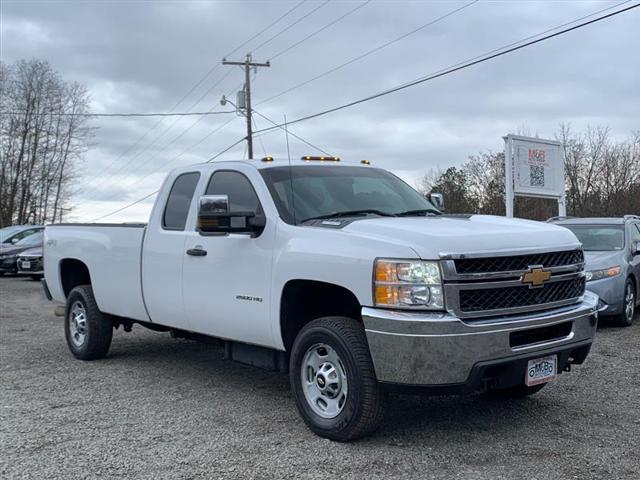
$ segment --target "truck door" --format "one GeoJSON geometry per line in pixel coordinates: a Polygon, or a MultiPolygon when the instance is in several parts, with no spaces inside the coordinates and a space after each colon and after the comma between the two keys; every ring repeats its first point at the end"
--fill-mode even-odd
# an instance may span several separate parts
{"type": "MultiPolygon", "coordinates": [[[[273,243],[275,235],[275,221],[268,219],[265,228],[259,236],[253,238],[246,234],[230,234],[219,236],[203,236],[195,231],[195,220],[190,228],[185,246],[183,292],[186,312],[194,331],[219,337],[268,346],[273,345],[269,308],[273,243]],[[205,256],[192,256],[185,251],[195,249],[207,251],[205,256]]],[[[255,169],[250,168],[245,172],[234,170],[215,170],[209,179],[204,194],[228,194],[230,210],[262,212],[263,207],[249,177],[251,175],[260,176],[255,169]]]]}
{"type": "Polygon", "coordinates": [[[177,176],[173,182],[165,184],[165,189],[170,189],[165,202],[159,197],[157,206],[153,211],[143,245],[142,277],[144,300],[151,319],[155,323],[185,329],[189,328],[182,297],[182,275],[184,247],[186,239],[186,227],[193,197],[200,178],[200,172],[188,172],[177,176]]]}

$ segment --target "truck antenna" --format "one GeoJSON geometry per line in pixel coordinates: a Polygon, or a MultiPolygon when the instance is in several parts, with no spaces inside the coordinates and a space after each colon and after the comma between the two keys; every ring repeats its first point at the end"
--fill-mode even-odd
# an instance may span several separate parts
{"type": "Polygon", "coordinates": [[[292,176],[292,166],[290,153],[289,140],[288,128],[286,114],[284,114],[284,126],[286,141],[288,160],[290,181],[291,197],[291,205],[293,217],[293,222],[296,226],[296,218],[294,194],[294,186],[292,176]]]}

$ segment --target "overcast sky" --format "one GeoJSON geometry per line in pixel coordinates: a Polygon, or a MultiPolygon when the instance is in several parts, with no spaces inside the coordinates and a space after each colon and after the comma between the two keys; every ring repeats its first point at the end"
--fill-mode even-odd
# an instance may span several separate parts
{"type": "MultiPolygon", "coordinates": [[[[502,136],[512,131],[552,138],[562,121],[579,131],[590,125],[609,125],[614,136],[622,138],[640,128],[640,11],[636,10],[483,64],[329,115],[290,127],[291,131],[329,152],[349,160],[369,159],[376,165],[391,169],[412,183],[430,169],[458,165],[477,152],[503,149],[502,136]]],[[[1,57],[6,63],[25,58],[47,59],[68,81],[80,81],[90,90],[92,112],[168,112],[214,66],[213,70],[175,111],[227,110],[218,103],[223,94],[234,96],[244,79],[240,68],[220,65],[221,59],[294,7],[301,1],[59,1],[1,0],[1,57]]],[[[621,2],[617,1],[492,1],[482,0],[360,60],[271,101],[261,102],[465,5],[468,1],[374,1],[308,0],[230,56],[235,61],[251,51],[256,62],[273,59],[271,68],[260,68],[252,83],[254,109],[275,121],[290,120],[372,94],[621,2]],[[282,51],[365,2],[363,6],[280,56],[282,51]]],[[[91,123],[98,128],[92,149],[86,154],[74,204],[73,220],[90,220],[156,190],[169,169],[206,160],[246,134],[244,120],[232,113],[201,118],[95,118],[91,123]]],[[[287,156],[283,132],[275,131],[254,140],[255,155],[287,156]]],[[[147,220],[151,199],[105,220],[147,220]]],[[[319,153],[291,137],[292,156],[319,153]]],[[[236,160],[246,155],[244,143],[219,158],[236,160]]],[[[256,116],[258,128],[269,126],[265,120],[256,116]]]]}

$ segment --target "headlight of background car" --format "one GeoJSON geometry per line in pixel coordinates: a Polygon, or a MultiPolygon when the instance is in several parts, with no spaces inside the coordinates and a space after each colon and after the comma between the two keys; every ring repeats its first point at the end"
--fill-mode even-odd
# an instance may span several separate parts
{"type": "Polygon", "coordinates": [[[609,268],[600,270],[586,271],[586,281],[588,282],[616,276],[620,274],[621,270],[621,266],[614,266],[609,268]]]}
{"type": "Polygon", "coordinates": [[[417,308],[433,310],[444,310],[444,302],[443,291],[439,262],[396,260],[389,260],[383,259],[375,261],[374,270],[374,301],[376,306],[390,308],[417,308]]]}

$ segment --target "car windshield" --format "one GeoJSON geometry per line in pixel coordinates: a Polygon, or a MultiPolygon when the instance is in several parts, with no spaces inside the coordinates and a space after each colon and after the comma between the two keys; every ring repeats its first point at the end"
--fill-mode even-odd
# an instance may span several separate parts
{"type": "Polygon", "coordinates": [[[283,220],[291,224],[319,218],[376,215],[384,216],[441,214],[436,207],[402,180],[387,171],[373,168],[340,166],[336,168],[310,166],[278,167],[263,169],[261,173],[268,187],[283,220]]]}
{"type": "Polygon", "coordinates": [[[584,251],[611,251],[622,250],[624,247],[624,227],[620,225],[562,225],[572,231],[583,245],[584,251]]]}
{"type": "Polygon", "coordinates": [[[14,245],[18,246],[37,246],[43,243],[44,234],[41,230],[40,232],[35,233],[24,238],[19,241],[14,245]]]}
{"type": "Polygon", "coordinates": [[[10,237],[14,234],[22,229],[24,227],[18,226],[9,226],[1,229],[0,230],[0,241],[1,243],[8,242],[10,241],[10,237]]]}

